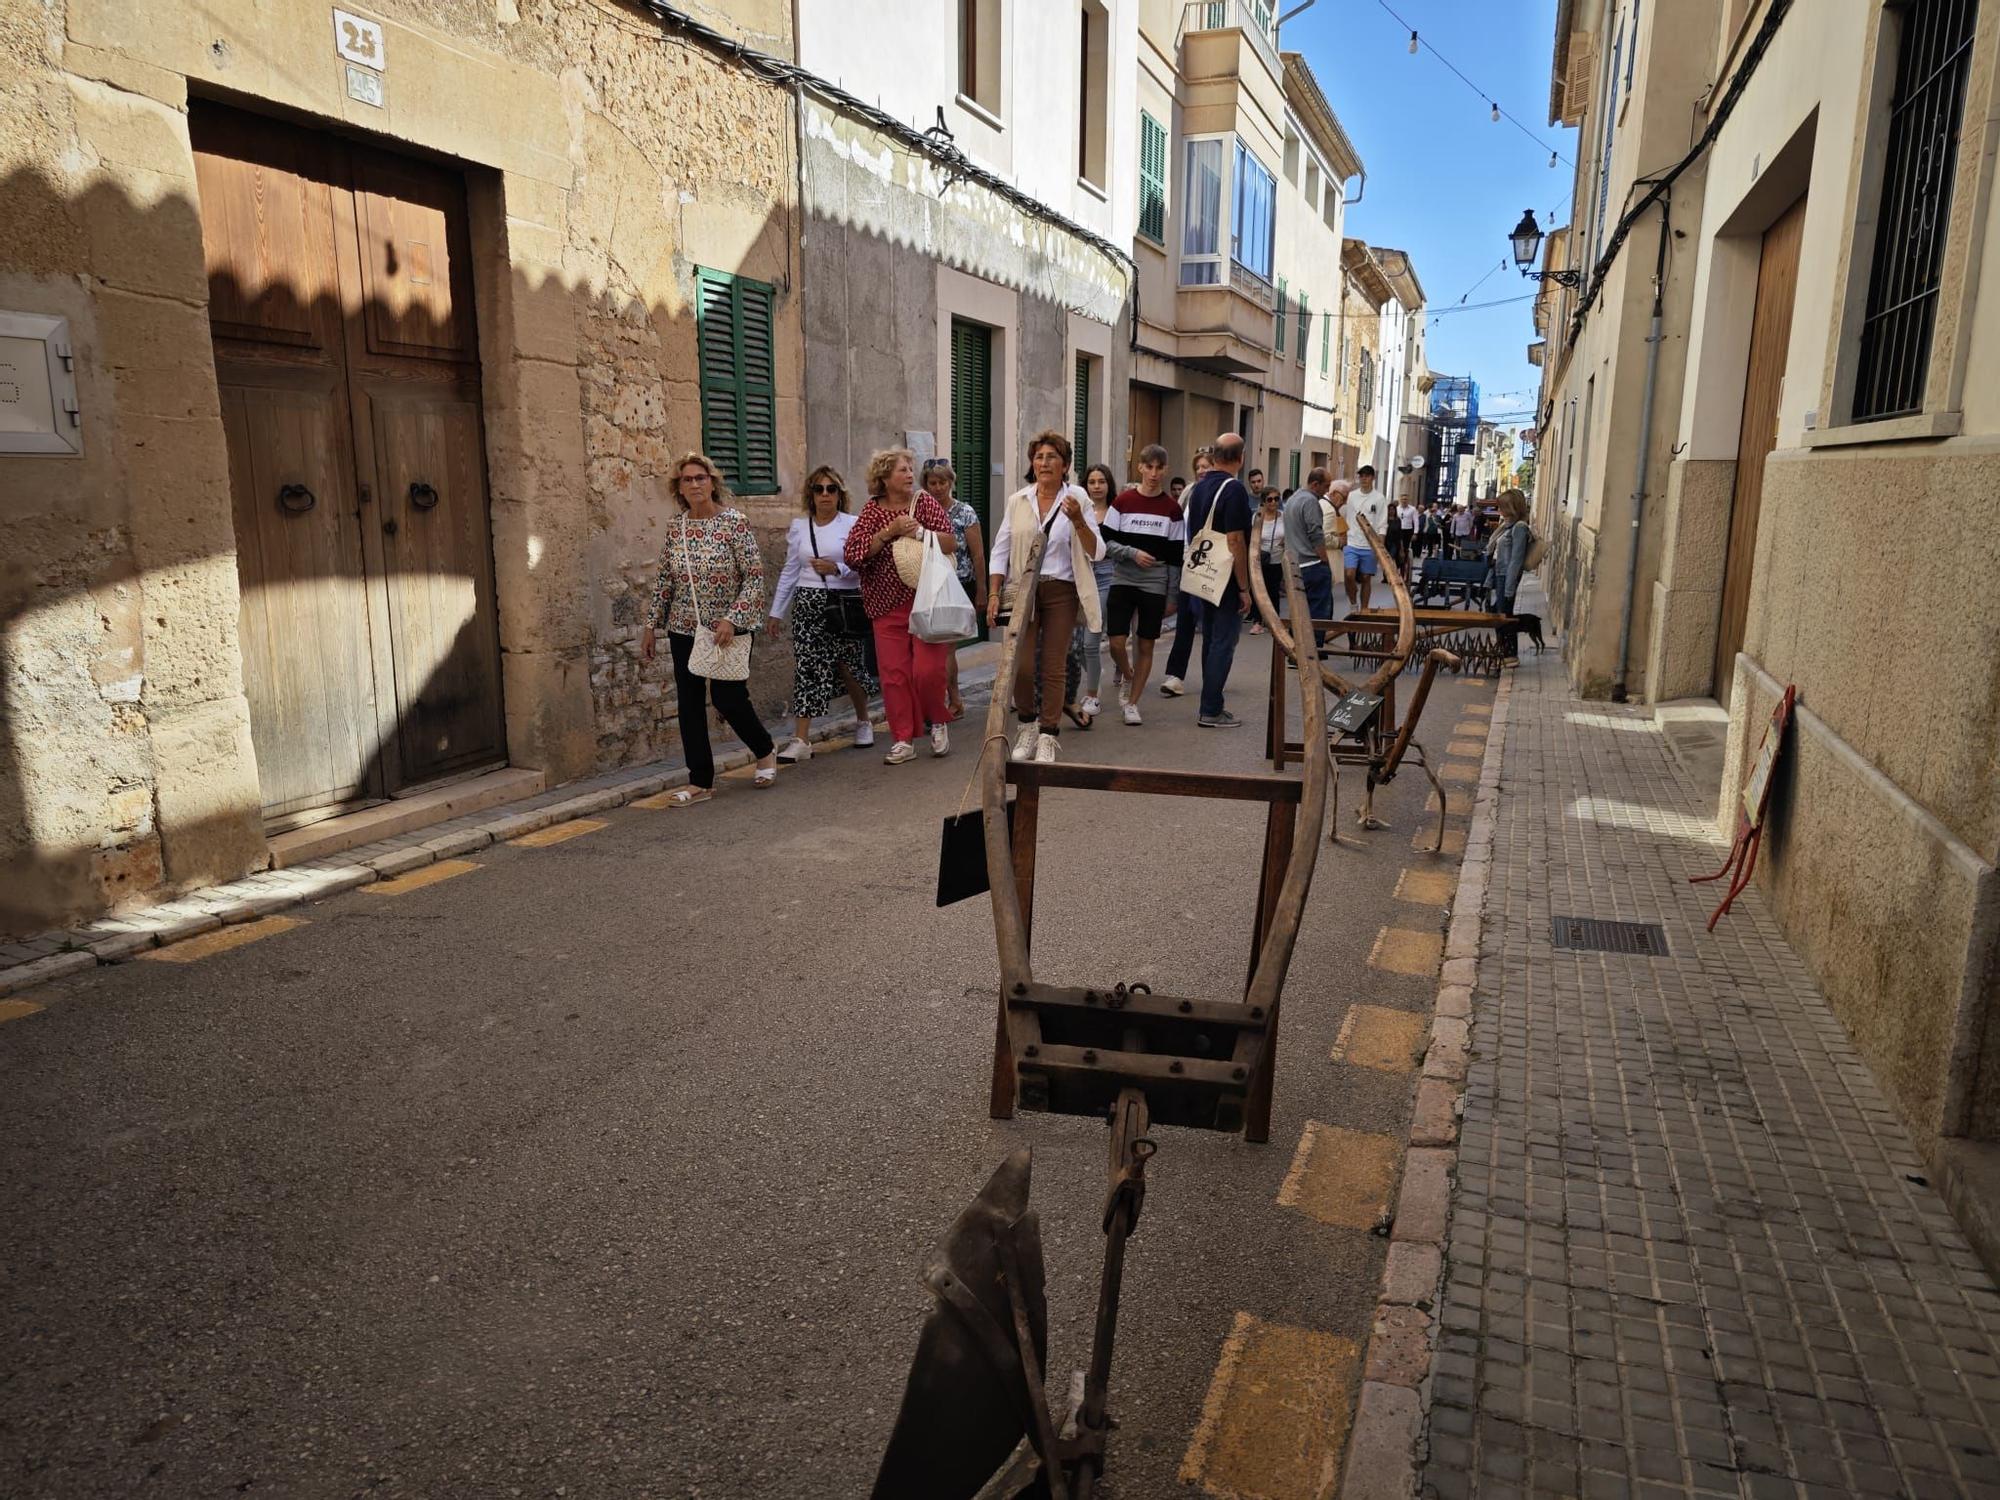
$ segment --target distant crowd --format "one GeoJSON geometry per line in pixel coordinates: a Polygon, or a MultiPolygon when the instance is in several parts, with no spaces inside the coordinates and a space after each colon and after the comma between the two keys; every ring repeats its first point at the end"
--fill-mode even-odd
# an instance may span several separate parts
{"type": "Polygon", "coordinates": [[[906,764],[926,738],[933,757],[950,752],[950,725],[964,716],[955,644],[923,639],[910,625],[928,545],[943,554],[979,617],[997,627],[1015,606],[1036,533],[1043,543],[1031,624],[1019,643],[1010,691],[1017,724],[1011,755],[1050,763],[1059,756],[1063,721],[1088,729],[1102,710],[1103,660],[1109,656],[1121,721],[1136,728],[1166,620],[1178,616],[1159,694],[1180,698],[1197,648],[1202,654],[1197,726],[1234,729],[1244,722],[1225,705],[1227,684],[1246,617],[1253,617],[1252,565],[1275,603],[1284,594],[1283,552],[1290,551],[1314,620],[1334,620],[1336,571],[1350,612],[1373,608],[1378,564],[1357,523],[1365,517],[1401,571],[1427,556],[1487,559],[1491,608],[1509,616],[1532,538],[1519,491],[1507,491],[1491,510],[1387,497],[1370,465],[1349,482],[1316,467],[1289,498],[1245,466],[1245,439],[1229,432],[1193,454],[1193,481],[1169,474],[1169,454],[1156,444],[1138,453],[1137,482],[1121,489],[1108,465],[1090,464],[1077,484],[1068,437],[1053,429],[1036,434],[1026,450],[1032,481],[1006,498],[989,542],[977,510],[959,498],[951,462],[892,447],[872,455],[858,513],[843,476],[826,464],[810,472],[774,590],[747,518],[731,507],[723,475],[708,456],[691,452],[677,465],[672,489],[681,514],[669,527],[639,649],[651,661],[664,629],[674,670],[689,781],[669,798],[683,808],[711,798],[716,777],[707,724],[709,702],[756,758],[752,786],[771,786],[779,765],[812,758],[811,724],[842,691],[856,711],[856,746],[875,744],[867,700],[879,688],[891,739],[885,763],[906,764]],[[791,629],[794,647],[793,736],[781,749],[757,716],[746,685],[749,636],[791,629]]]}

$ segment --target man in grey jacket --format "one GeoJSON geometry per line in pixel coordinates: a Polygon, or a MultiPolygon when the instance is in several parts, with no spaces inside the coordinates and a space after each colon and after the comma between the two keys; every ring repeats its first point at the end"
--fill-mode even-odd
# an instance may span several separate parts
{"type": "MultiPolygon", "coordinates": [[[[1314,467],[1307,476],[1305,485],[1289,498],[1282,509],[1285,544],[1298,569],[1312,617],[1316,620],[1334,619],[1333,570],[1325,535],[1325,513],[1322,502],[1331,487],[1331,477],[1324,467],[1314,467]]],[[[1318,632],[1319,640],[1324,644],[1324,632],[1318,632]]]]}

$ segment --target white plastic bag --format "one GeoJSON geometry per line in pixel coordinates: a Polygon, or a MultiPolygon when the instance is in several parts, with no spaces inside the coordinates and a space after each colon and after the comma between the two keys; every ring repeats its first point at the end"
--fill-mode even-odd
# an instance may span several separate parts
{"type": "Polygon", "coordinates": [[[974,606],[958,580],[954,566],[938,545],[935,534],[927,530],[923,538],[924,557],[909,622],[910,634],[928,643],[951,644],[977,634],[977,620],[974,606]]]}

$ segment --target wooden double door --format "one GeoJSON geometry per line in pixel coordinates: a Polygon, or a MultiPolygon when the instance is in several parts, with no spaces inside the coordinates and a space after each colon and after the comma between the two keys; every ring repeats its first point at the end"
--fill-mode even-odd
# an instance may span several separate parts
{"type": "Polygon", "coordinates": [[[444,167],[212,106],[190,110],[239,566],[243,666],[266,820],[284,826],[503,757],[504,738],[464,180],[444,167]]]}

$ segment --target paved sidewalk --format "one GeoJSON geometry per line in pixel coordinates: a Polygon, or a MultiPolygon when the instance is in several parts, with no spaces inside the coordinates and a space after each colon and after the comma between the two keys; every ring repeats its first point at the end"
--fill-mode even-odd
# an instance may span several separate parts
{"type": "Polygon", "coordinates": [[[1685,883],[1722,863],[1705,796],[1679,772],[1648,712],[1573,698],[1555,652],[1527,658],[1511,684],[1473,1010],[1472,1042],[1421,1477],[1423,1495],[1735,1496],[2000,1494],[2000,1298],[1933,1188],[1911,1142],[1753,888],[1710,936],[1701,929],[1719,890],[1685,883]],[[1565,951],[1551,945],[1552,915],[1662,923],[1670,957],[1565,951]]]}

